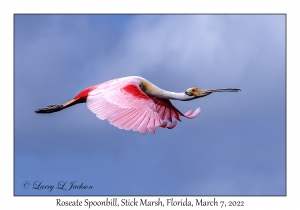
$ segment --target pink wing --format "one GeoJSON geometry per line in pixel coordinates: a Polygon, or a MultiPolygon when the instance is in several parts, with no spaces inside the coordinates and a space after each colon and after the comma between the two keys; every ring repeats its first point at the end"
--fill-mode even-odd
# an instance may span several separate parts
{"type": "Polygon", "coordinates": [[[170,129],[176,126],[177,122],[176,120],[172,122],[172,117],[180,121],[179,117],[184,116],[188,118],[195,118],[200,112],[199,108],[192,114],[191,110],[185,114],[183,114],[173,106],[169,100],[153,97],[151,98],[142,91],[139,86],[140,81],[136,78],[128,77],[108,81],[99,85],[96,89],[92,90],[89,94],[86,102],[89,109],[99,118],[103,120],[106,119],[113,125],[121,129],[138,131],[145,134],[147,129],[151,132],[155,134],[155,127],[165,127],[170,129]],[[171,122],[167,127],[166,119],[171,122]]]}

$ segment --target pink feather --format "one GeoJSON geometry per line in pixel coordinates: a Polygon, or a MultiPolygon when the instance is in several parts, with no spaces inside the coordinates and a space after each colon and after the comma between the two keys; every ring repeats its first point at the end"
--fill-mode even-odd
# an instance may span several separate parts
{"type": "Polygon", "coordinates": [[[178,121],[181,121],[179,117],[181,116],[189,118],[194,118],[201,112],[199,107],[193,114],[191,110],[184,114],[183,114],[175,107],[172,104],[169,99],[163,99],[155,97],[150,97],[143,92],[139,85],[141,81],[134,77],[127,77],[108,81],[97,86],[92,90],[89,93],[86,100],[87,106],[97,117],[103,120],[106,119],[113,125],[121,129],[138,131],[145,134],[147,129],[151,132],[155,134],[155,128],[159,127],[171,129],[175,127],[178,121]],[[171,122],[168,126],[164,120],[171,122]],[[173,117],[176,120],[172,120],[173,117]]]}

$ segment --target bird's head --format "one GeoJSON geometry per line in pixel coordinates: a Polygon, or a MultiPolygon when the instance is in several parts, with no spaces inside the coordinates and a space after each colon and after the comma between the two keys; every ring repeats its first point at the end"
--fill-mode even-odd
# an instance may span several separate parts
{"type": "Polygon", "coordinates": [[[213,92],[209,90],[199,89],[201,88],[191,87],[193,88],[188,88],[185,92],[185,94],[193,98],[197,98],[206,96],[212,93],[213,92]]]}
{"type": "Polygon", "coordinates": [[[208,95],[214,92],[237,92],[241,90],[239,89],[230,88],[218,89],[209,90],[193,87],[192,88],[188,88],[185,92],[186,95],[191,97],[191,99],[193,99],[203,97],[208,95]]]}

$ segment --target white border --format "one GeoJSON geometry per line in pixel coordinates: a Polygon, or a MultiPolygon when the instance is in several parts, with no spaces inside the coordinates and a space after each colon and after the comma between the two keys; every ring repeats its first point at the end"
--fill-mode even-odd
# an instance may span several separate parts
{"type": "MultiPolygon", "coordinates": [[[[287,182],[287,196],[279,197],[215,197],[219,200],[245,200],[245,207],[242,209],[264,209],[269,207],[273,209],[280,209],[298,206],[299,182],[297,178],[299,177],[299,138],[298,125],[296,119],[299,119],[297,97],[298,99],[300,89],[298,84],[299,60],[300,51],[299,44],[299,13],[296,1],[268,1],[258,0],[245,1],[235,0],[219,1],[173,0],[163,1],[159,0],[145,1],[130,0],[124,1],[119,0],[103,1],[65,1],[59,0],[45,1],[29,0],[25,1],[18,0],[2,1],[0,4],[1,16],[0,20],[1,28],[0,50],[1,66],[0,76],[1,80],[1,95],[2,99],[1,108],[2,124],[1,128],[2,134],[0,150],[1,178],[1,188],[0,192],[1,196],[1,205],[7,209],[18,209],[26,207],[30,207],[30,209],[52,209],[56,207],[56,197],[14,197],[13,194],[13,86],[13,14],[18,13],[287,13],[287,68],[287,99],[289,103],[287,105],[287,152],[288,163],[287,182]]],[[[73,200],[79,198],[83,200],[87,198],[91,200],[103,199],[104,197],[62,197],[65,200],[73,200]]],[[[207,200],[211,197],[203,197],[207,200]]],[[[154,200],[157,197],[150,197],[154,200]]],[[[64,209],[73,207],[63,207],[64,209]]]]}

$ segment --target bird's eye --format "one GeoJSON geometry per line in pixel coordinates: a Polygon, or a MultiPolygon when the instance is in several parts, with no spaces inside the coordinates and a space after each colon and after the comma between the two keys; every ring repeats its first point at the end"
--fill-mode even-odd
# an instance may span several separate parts
{"type": "Polygon", "coordinates": [[[188,91],[185,91],[185,94],[189,96],[193,96],[194,94],[188,91]]]}

